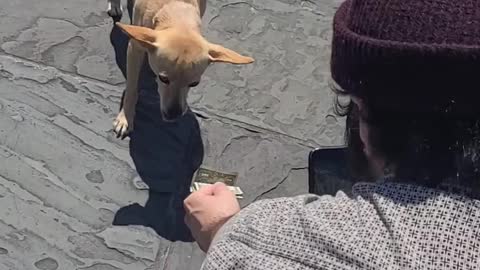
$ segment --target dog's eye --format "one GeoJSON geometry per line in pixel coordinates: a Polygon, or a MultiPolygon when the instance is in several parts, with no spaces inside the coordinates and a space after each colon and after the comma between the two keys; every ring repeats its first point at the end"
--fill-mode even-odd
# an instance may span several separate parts
{"type": "Polygon", "coordinates": [[[199,85],[199,82],[194,82],[190,84],[189,87],[195,87],[199,85]]]}
{"type": "Polygon", "coordinates": [[[170,82],[167,76],[163,75],[158,75],[159,80],[163,83],[168,85],[170,82]]]}

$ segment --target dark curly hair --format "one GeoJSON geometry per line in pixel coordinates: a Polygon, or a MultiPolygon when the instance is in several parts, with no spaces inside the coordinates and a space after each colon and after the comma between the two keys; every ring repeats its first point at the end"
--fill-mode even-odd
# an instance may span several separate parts
{"type": "Polygon", "coordinates": [[[451,187],[468,187],[477,193],[480,189],[480,119],[479,115],[456,117],[447,112],[440,114],[400,113],[378,108],[375,104],[369,103],[369,97],[365,96],[357,97],[365,103],[366,113],[361,115],[353,102],[347,101],[350,93],[332,82],[331,87],[335,94],[334,108],[337,115],[347,117],[345,139],[349,147],[351,168],[353,175],[365,180],[373,180],[369,172],[366,158],[363,152],[363,145],[360,139],[358,125],[358,117],[362,117],[369,125],[369,141],[374,151],[381,154],[385,159],[386,163],[385,172],[404,182],[411,182],[431,187],[438,187],[446,184],[451,187]]]}

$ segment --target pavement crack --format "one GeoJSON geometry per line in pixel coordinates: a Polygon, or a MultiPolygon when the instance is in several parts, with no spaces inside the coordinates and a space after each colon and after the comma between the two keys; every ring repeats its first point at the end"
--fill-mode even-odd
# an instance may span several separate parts
{"type": "Polygon", "coordinates": [[[14,79],[14,77],[13,73],[9,72],[10,71],[4,70],[0,65],[0,76],[7,79],[14,79]]]}
{"type": "Polygon", "coordinates": [[[271,136],[275,136],[291,140],[299,145],[311,148],[316,148],[321,146],[312,140],[308,140],[300,138],[290,135],[286,133],[263,127],[240,120],[225,116],[222,116],[214,112],[209,111],[202,108],[196,108],[192,106],[191,109],[195,114],[200,113],[209,118],[204,120],[208,120],[213,119],[223,124],[226,124],[241,128],[248,131],[259,134],[263,134],[271,136]]]}
{"type": "Polygon", "coordinates": [[[286,176],[279,181],[276,185],[269,189],[261,193],[260,195],[256,196],[252,202],[256,201],[260,198],[276,189],[285,182],[293,171],[304,170],[309,168],[307,167],[294,167],[289,170],[286,176]]]}
{"type": "Polygon", "coordinates": [[[197,111],[193,113],[195,114],[195,115],[200,118],[206,120],[210,119],[208,116],[200,112],[197,111]]]}
{"type": "Polygon", "coordinates": [[[243,129],[250,132],[257,134],[261,134],[261,132],[250,128],[244,127],[240,127],[243,129]]]}
{"type": "Polygon", "coordinates": [[[239,136],[238,136],[231,138],[227,144],[224,147],[222,151],[219,156],[223,156],[227,151],[228,150],[229,150],[232,145],[232,143],[237,142],[250,138],[249,136],[245,135],[241,135],[239,136]]]}

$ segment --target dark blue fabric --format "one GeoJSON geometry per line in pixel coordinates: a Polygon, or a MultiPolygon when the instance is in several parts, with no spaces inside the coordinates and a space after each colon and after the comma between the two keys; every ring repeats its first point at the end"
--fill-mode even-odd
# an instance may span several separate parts
{"type": "MultiPolygon", "coordinates": [[[[149,197],[145,207],[135,204],[121,208],[116,214],[113,225],[142,225],[152,227],[161,236],[170,240],[192,241],[191,235],[183,221],[184,214],[183,201],[189,193],[189,188],[193,174],[202,163],[204,150],[198,122],[194,114],[190,111],[176,122],[166,122],[162,121],[155,77],[146,60],[142,69],[139,82],[139,98],[136,108],[136,113],[133,133],[130,136],[130,154],[134,162],[137,171],[142,179],[149,187],[149,197]]],[[[126,53],[128,45],[128,38],[118,27],[113,26],[110,37],[115,52],[117,64],[126,78],[126,53]]]]}

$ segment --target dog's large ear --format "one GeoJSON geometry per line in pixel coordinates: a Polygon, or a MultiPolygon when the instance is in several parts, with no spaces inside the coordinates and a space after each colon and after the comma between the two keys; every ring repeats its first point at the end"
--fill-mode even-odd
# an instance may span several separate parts
{"type": "Polygon", "coordinates": [[[254,59],[250,57],[240,55],[234,51],[231,50],[223,47],[219,45],[210,43],[209,46],[209,52],[208,50],[209,57],[211,62],[221,62],[235,64],[248,64],[254,62],[254,59]]]}
{"type": "Polygon", "coordinates": [[[130,25],[119,23],[117,21],[116,25],[122,30],[131,38],[137,41],[143,46],[148,49],[152,49],[155,48],[156,36],[155,30],[145,27],[130,25]]]}

